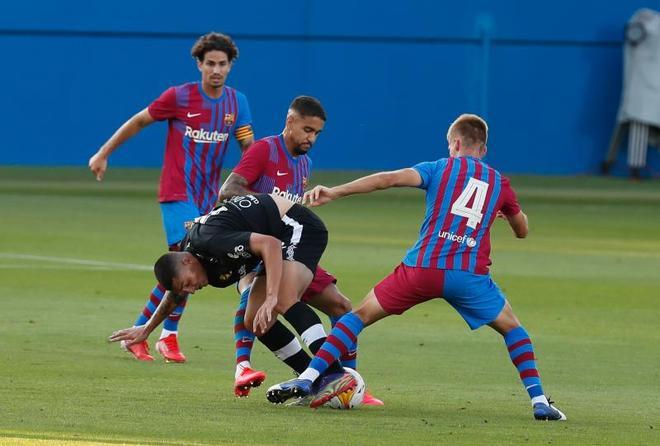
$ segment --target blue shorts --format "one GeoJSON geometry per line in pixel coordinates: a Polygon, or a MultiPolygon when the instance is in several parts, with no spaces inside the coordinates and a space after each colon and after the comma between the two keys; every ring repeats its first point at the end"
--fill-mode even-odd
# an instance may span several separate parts
{"type": "Polygon", "coordinates": [[[505,296],[489,275],[480,275],[458,270],[443,270],[412,267],[401,263],[393,272],[374,287],[376,297],[382,308],[389,314],[401,314],[410,308],[418,304],[434,298],[444,298],[449,304],[453,306],[469,326],[473,330],[494,321],[502,310],[506,301],[505,296]]]}
{"type": "Polygon", "coordinates": [[[166,236],[168,247],[176,244],[182,240],[186,234],[185,223],[203,215],[195,203],[187,201],[173,201],[171,202],[161,202],[160,205],[164,229],[166,236]]]}
{"type": "Polygon", "coordinates": [[[446,270],[445,277],[444,292],[443,296],[448,303],[453,306],[473,330],[494,321],[503,309],[506,302],[506,298],[495,282],[491,278],[490,274],[480,275],[458,270],[446,270]]]}

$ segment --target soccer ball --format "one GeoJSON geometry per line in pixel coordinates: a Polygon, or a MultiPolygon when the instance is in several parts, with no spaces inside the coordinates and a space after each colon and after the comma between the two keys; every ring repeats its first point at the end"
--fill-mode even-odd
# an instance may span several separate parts
{"type": "Polygon", "coordinates": [[[354,389],[339,394],[323,405],[334,409],[346,410],[359,407],[362,403],[366,386],[364,381],[360,374],[356,370],[346,367],[343,368],[354,377],[357,383],[354,389]]]}

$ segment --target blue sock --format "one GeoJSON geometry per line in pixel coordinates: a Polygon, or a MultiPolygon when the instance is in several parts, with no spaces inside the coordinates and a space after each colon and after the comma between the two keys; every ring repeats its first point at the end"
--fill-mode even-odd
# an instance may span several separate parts
{"type": "Polygon", "coordinates": [[[235,343],[236,363],[239,364],[244,361],[250,361],[255,335],[244,326],[244,318],[251,287],[247,287],[241,294],[240,302],[234,318],[234,337],[235,343]]]}
{"type": "Polygon", "coordinates": [[[143,325],[147,323],[158,306],[163,298],[166,290],[162,285],[158,284],[153,288],[150,294],[149,299],[141,313],[134,323],[135,326],[139,326],[143,325]]]}
{"type": "Polygon", "coordinates": [[[530,397],[533,398],[544,395],[540,376],[537,369],[536,360],[532,343],[526,330],[521,325],[507,333],[504,337],[511,361],[517,369],[521,380],[530,397]]]}
{"type": "Polygon", "coordinates": [[[310,363],[309,368],[316,370],[321,375],[327,370],[329,366],[348,351],[350,347],[356,343],[357,337],[364,327],[363,322],[352,312],[341,317],[315,356],[310,363]]]}
{"type": "MultiPolygon", "coordinates": [[[[357,340],[354,344],[349,347],[348,351],[339,358],[340,362],[343,367],[348,367],[356,370],[357,366],[357,340]]],[[[336,316],[330,316],[329,318],[333,329],[336,324],[341,318],[336,316]]]]}
{"type": "Polygon", "coordinates": [[[180,303],[164,322],[163,329],[172,332],[178,332],[178,327],[180,319],[187,303],[188,295],[186,295],[181,301],[180,303]]]}

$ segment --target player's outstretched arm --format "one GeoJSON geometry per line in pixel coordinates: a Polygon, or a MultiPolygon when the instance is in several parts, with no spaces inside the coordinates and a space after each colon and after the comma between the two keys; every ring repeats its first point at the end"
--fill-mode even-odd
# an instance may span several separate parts
{"type": "Polygon", "coordinates": [[[163,299],[147,324],[141,326],[128,328],[113,332],[108,339],[111,342],[126,341],[127,345],[130,345],[142,342],[147,339],[151,332],[175,309],[178,304],[179,298],[170,291],[166,291],[163,299]]]}
{"type": "Polygon", "coordinates": [[[141,130],[155,121],[149,113],[147,107],[133,116],[122,125],[103,145],[90,159],[88,164],[92,172],[96,177],[97,181],[101,181],[107,169],[108,157],[113,152],[127,140],[136,134],[141,130]]]}
{"type": "Polygon", "coordinates": [[[521,211],[513,216],[505,216],[514,233],[517,238],[525,238],[528,234],[528,219],[526,215],[523,211],[521,211]]]}
{"type": "Polygon", "coordinates": [[[410,168],[400,169],[401,170],[381,172],[359,178],[351,182],[330,188],[323,186],[318,186],[305,194],[303,201],[313,207],[325,204],[335,199],[351,195],[372,192],[378,190],[382,190],[394,187],[416,187],[422,184],[422,179],[419,173],[414,169],[410,168]]]}
{"type": "Polygon", "coordinates": [[[337,198],[332,192],[332,189],[322,185],[317,185],[312,190],[305,192],[303,197],[302,204],[308,204],[312,207],[319,206],[327,203],[337,198]]]}

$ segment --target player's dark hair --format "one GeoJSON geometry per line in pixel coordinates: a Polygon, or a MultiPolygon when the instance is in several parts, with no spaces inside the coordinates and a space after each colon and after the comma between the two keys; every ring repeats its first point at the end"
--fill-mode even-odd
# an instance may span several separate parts
{"type": "Polygon", "coordinates": [[[180,253],[170,252],[161,256],[156,262],[154,266],[154,273],[158,282],[167,290],[172,290],[173,283],[173,279],[178,273],[180,261],[179,258],[180,253]]]}
{"type": "Polygon", "coordinates": [[[227,56],[229,62],[231,62],[235,59],[237,59],[239,54],[237,46],[231,38],[227,35],[215,32],[209,32],[198,39],[192,47],[191,52],[192,57],[198,59],[200,62],[204,60],[204,57],[207,52],[216,50],[224,52],[227,56]]]}
{"type": "Polygon", "coordinates": [[[447,133],[448,141],[454,137],[460,137],[464,145],[471,146],[477,145],[482,146],[486,145],[488,134],[488,125],[482,118],[477,115],[471,114],[462,114],[453,122],[447,133]]]}
{"type": "Polygon", "coordinates": [[[295,111],[304,117],[317,117],[326,122],[326,114],[324,109],[319,100],[313,97],[309,96],[297,96],[292,102],[288,108],[295,111]]]}

